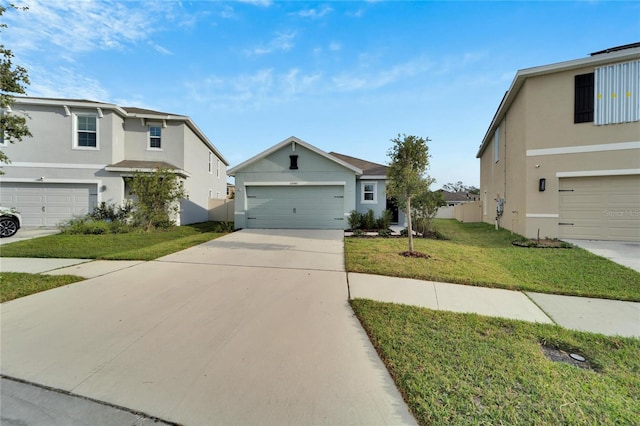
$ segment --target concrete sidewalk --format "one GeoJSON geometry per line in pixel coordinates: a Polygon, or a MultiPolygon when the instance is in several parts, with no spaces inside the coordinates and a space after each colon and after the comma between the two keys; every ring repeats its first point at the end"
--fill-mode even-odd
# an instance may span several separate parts
{"type": "Polygon", "coordinates": [[[16,258],[0,257],[0,272],[16,272],[36,274],[57,275],[74,275],[86,278],[93,278],[108,274],[135,266],[145,262],[141,261],[110,261],[86,259],[35,258],[16,258]]]}
{"type": "Polygon", "coordinates": [[[348,273],[348,280],[351,298],[364,298],[379,301],[419,306],[431,309],[468,313],[541,323],[554,323],[566,328],[609,335],[618,335],[628,337],[640,337],[640,303],[632,302],[532,293],[437,282],[354,273],[348,273]]]}

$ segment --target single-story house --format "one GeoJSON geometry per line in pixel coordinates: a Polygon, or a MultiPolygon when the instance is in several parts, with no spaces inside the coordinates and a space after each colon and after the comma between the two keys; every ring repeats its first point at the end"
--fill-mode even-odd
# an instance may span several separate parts
{"type": "MultiPolygon", "coordinates": [[[[386,196],[386,166],[337,153],[328,153],[296,137],[292,136],[229,170],[228,175],[234,177],[236,193],[234,219],[236,228],[290,228],[313,229],[345,229],[349,228],[348,217],[351,211],[367,212],[371,208],[378,218],[387,207],[393,210],[393,204],[386,196]]],[[[395,207],[394,220],[404,220],[395,207]]]]}

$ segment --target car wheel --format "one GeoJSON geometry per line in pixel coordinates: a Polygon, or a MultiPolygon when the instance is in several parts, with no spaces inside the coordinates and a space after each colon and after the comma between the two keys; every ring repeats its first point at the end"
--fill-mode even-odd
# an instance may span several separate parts
{"type": "Polygon", "coordinates": [[[18,230],[18,222],[13,219],[9,217],[2,217],[0,220],[0,238],[10,237],[15,235],[18,230]]]}

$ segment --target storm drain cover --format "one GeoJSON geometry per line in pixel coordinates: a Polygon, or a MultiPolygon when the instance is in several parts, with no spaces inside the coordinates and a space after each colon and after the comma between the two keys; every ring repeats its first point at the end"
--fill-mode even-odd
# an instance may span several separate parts
{"type": "Polygon", "coordinates": [[[584,357],[578,354],[572,353],[568,353],[559,349],[555,348],[549,346],[541,345],[541,348],[546,357],[550,360],[554,362],[560,362],[569,364],[581,368],[587,369],[591,369],[591,367],[584,357]]]}

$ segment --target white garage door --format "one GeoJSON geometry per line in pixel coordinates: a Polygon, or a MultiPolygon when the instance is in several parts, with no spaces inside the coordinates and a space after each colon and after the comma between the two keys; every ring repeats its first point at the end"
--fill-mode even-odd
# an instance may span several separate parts
{"type": "Polygon", "coordinates": [[[21,214],[23,221],[23,226],[56,226],[61,222],[78,215],[82,215],[91,211],[97,205],[97,184],[39,183],[4,183],[0,185],[0,202],[2,206],[16,208],[21,214]]]}
{"type": "Polygon", "coordinates": [[[247,227],[251,228],[310,229],[343,229],[345,221],[344,216],[344,186],[248,186],[247,191],[247,227]]]}
{"type": "Polygon", "coordinates": [[[640,241],[640,175],[616,176],[596,177],[560,178],[560,215],[559,226],[561,238],[631,241],[640,241]]]}

